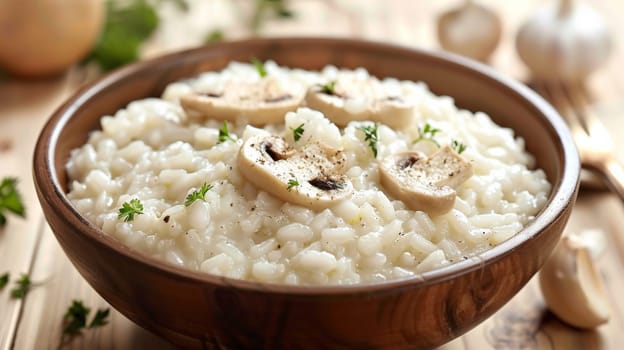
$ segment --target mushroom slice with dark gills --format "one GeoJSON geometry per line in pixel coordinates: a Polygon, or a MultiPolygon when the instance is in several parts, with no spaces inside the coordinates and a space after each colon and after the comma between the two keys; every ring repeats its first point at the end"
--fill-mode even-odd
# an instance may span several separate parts
{"type": "Polygon", "coordinates": [[[312,142],[297,150],[292,149],[283,138],[270,135],[255,135],[247,139],[239,150],[238,159],[238,166],[242,175],[259,189],[267,192],[285,201],[316,210],[324,209],[350,196],[353,191],[353,186],[344,174],[346,158],[343,151],[332,148],[319,142],[312,142]]]}
{"type": "Polygon", "coordinates": [[[389,194],[404,202],[408,209],[424,211],[431,215],[441,215],[451,210],[454,204],[456,193],[455,189],[472,176],[472,165],[447,144],[429,157],[419,151],[407,151],[386,157],[380,165],[380,182],[389,194]]]}
{"type": "Polygon", "coordinates": [[[383,88],[382,84],[376,78],[370,77],[365,79],[344,79],[325,85],[316,85],[309,88],[305,97],[305,103],[310,108],[321,112],[336,125],[345,126],[352,121],[376,121],[394,128],[400,128],[409,125],[413,118],[413,104],[405,100],[401,95],[389,95],[383,88]]]}
{"type": "Polygon", "coordinates": [[[235,81],[229,81],[218,91],[195,92],[180,97],[180,103],[185,110],[195,113],[207,118],[232,121],[243,119],[252,125],[259,126],[283,122],[284,116],[288,111],[293,111],[303,103],[303,91],[297,88],[289,89],[281,84],[278,80],[267,77],[257,82],[235,81]]]}

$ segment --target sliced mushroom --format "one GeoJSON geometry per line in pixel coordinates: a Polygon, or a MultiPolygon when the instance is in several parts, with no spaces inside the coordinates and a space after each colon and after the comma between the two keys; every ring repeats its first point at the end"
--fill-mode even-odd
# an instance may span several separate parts
{"type": "Polygon", "coordinates": [[[413,105],[407,102],[400,96],[388,96],[380,92],[378,87],[379,81],[373,77],[362,81],[344,82],[338,81],[332,90],[328,91],[319,85],[312,86],[308,90],[305,97],[305,102],[308,107],[322,112],[325,116],[338,126],[345,126],[352,121],[377,121],[393,128],[398,128],[406,126],[412,121],[413,113],[413,105]],[[350,108],[348,99],[359,99],[364,105],[360,108],[350,108]]]}
{"type": "Polygon", "coordinates": [[[554,252],[541,269],[539,276],[540,287],[546,303],[552,312],[563,321],[580,328],[593,328],[608,321],[610,314],[610,310],[604,285],[593,262],[589,249],[580,242],[571,237],[565,236],[559,243],[554,252]]]}
{"type": "Polygon", "coordinates": [[[380,181],[389,194],[404,202],[407,207],[413,210],[421,210],[433,215],[440,215],[446,213],[453,207],[456,195],[455,189],[469,178],[472,174],[472,165],[464,159],[447,144],[430,157],[418,151],[407,151],[386,157],[380,165],[380,181]]]}
{"type": "Polygon", "coordinates": [[[242,175],[257,187],[285,201],[317,210],[323,209],[336,203],[350,196],[353,191],[353,186],[344,174],[346,158],[343,152],[318,142],[308,144],[296,151],[289,146],[284,139],[275,136],[255,135],[246,140],[238,153],[238,166],[242,175]]]}
{"type": "Polygon", "coordinates": [[[283,122],[284,116],[288,111],[293,111],[303,103],[303,93],[285,89],[276,79],[265,78],[258,82],[229,81],[218,91],[197,92],[179,97],[182,107],[188,111],[193,111],[203,116],[219,120],[226,120],[233,121],[241,118],[247,120],[249,124],[260,126],[262,125],[283,122]]]}

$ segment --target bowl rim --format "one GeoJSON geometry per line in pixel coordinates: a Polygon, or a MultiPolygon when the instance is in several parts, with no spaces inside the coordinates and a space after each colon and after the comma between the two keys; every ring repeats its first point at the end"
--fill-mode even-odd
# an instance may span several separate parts
{"type": "Polygon", "coordinates": [[[111,250],[145,267],[170,278],[197,283],[236,288],[261,293],[295,294],[305,296],[337,295],[369,293],[373,291],[420,287],[443,282],[479,269],[486,264],[500,260],[553,224],[572,202],[578,189],[580,170],[579,156],[572,138],[565,123],[553,107],[540,96],[523,84],[504,75],[481,63],[450,53],[359,39],[312,37],[277,37],[273,38],[255,38],[215,43],[210,45],[175,52],[123,66],[82,87],[68,98],[50,117],[39,135],[33,156],[33,176],[41,204],[47,205],[60,214],[59,218],[104,248],[111,250]],[[74,207],[67,197],[56,175],[55,158],[56,144],[63,129],[76,111],[83,103],[97,96],[98,91],[114,82],[155,66],[174,60],[184,61],[185,56],[200,52],[265,43],[269,44],[278,43],[286,45],[295,42],[316,45],[338,44],[370,51],[394,52],[429,60],[435,60],[466,72],[475,78],[487,80],[510,92],[513,97],[527,102],[543,115],[559,140],[564,164],[558,187],[554,187],[544,208],[521,231],[502,243],[470,258],[410,277],[373,282],[344,285],[296,285],[251,281],[220,276],[176,266],[127,246],[87,221],[74,207]]]}

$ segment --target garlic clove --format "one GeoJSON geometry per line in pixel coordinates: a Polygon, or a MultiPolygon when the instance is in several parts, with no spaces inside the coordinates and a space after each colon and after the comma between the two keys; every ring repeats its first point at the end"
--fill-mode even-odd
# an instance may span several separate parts
{"type": "Polygon", "coordinates": [[[552,312],[564,322],[579,328],[594,328],[608,321],[610,316],[610,310],[604,285],[591,257],[589,249],[571,238],[566,236],[562,238],[552,255],[546,262],[539,274],[540,287],[546,303],[552,312]]]}
{"type": "Polygon", "coordinates": [[[472,1],[466,1],[463,5],[442,14],[438,19],[437,31],[438,35],[438,39],[442,48],[477,60],[485,61],[489,58],[496,48],[500,40],[502,31],[502,25],[501,21],[495,12],[483,6],[472,1]]]}
{"type": "Polygon", "coordinates": [[[519,28],[516,38],[516,48],[521,59],[528,67],[536,79],[545,80],[561,79],[570,81],[583,79],[606,62],[612,48],[611,35],[605,21],[599,13],[586,4],[578,0],[561,0],[557,6],[553,3],[537,11],[535,15],[519,28]]]}
{"type": "Polygon", "coordinates": [[[596,260],[602,256],[606,250],[607,246],[607,243],[604,231],[598,228],[592,228],[590,229],[586,229],[579,232],[574,233],[569,236],[572,239],[578,244],[587,247],[590,253],[592,258],[596,260]]]}

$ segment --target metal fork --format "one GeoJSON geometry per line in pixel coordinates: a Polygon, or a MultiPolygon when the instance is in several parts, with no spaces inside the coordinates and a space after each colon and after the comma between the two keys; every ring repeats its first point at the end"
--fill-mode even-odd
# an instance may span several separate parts
{"type": "Polygon", "coordinates": [[[624,167],[616,159],[614,155],[615,148],[609,132],[601,121],[590,110],[589,105],[582,86],[578,83],[566,83],[558,82],[536,86],[536,90],[553,104],[567,122],[580,154],[582,167],[600,175],[608,187],[624,202],[624,167]]]}

